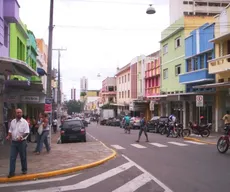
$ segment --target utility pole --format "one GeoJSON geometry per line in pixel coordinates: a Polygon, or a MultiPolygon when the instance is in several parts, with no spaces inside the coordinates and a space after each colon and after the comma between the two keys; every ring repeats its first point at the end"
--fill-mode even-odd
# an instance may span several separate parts
{"type": "Polygon", "coordinates": [[[53,49],[54,51],[58,51],[58,83],[57,98],[57,102],[58,106],[57,113],[57,117],[60,118],[60,114],[61,110],[60,111],[61,107],[61,85],[60,87],[61,83],[61,79],[60,74],[61,74],[60,70],[60,66],[61,60],[60,62],[61,58],[61,51],[65,51],[68,49],[59,48],[61,49],[53,49]]]}
{"type": "MultiPolygon", "coordinates": [[[[48,48],[48,52],[47,75],[47,90],[46,95],[47,93],[46,99],[50,101],[52,97],[52,88],[51,84],[52,78],[52,53],[53,35],[53,18],[54,4],[54,0],[50,0],[50,8],[49,25],[49,31],[48,48]]],[[[51,125],[52,121],[52,110],[49,115],[49,122],[51,125]]],[[[49,136],[50,146],[51,144],[51,132],[52,134],[51,127],[49,132],[49,136]]],[[[52,101],[51,101],[51,105],[52,105],[52,101]]]]}

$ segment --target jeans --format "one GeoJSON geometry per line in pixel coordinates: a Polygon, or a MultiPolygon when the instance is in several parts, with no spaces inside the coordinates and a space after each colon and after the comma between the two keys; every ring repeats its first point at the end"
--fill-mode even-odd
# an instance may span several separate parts
{"type": "Polygon", "coordinates": [[[144,133],[146,137],[147,140],[148,138],[147,131],[147,127],[145,126],[140,126],[139,136],[139,140],[141,136],[143,132],[144,132],[144,133]]]}
{"type": "Polygon", "coordinates": [[[40,136],[38,133],[37,142],[36,152],[40,152],[39,153],[41,152],[43,147],[43,144],[44,142],[47,152],[51,151],[50,150],[50,146],[48,142],[48,139],[49,131],[43,131],[43,132],[40,136]]]}
{"type": "Polygon", "coordinates": [[[15,173],[16,160],[19,153],[20,157],[21,163],[21,168],[22,172],[27,172],[27,144],[26,140],[22,141],[12,141],[11,145],[10,154],[10,166],[9,175],[11,175],[15,174],[15,173]]]}

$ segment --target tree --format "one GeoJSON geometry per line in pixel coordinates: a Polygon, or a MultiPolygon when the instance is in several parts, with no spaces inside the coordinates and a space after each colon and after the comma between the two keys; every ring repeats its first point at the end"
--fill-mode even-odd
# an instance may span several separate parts
{"type": "Polygon", "coordinates": [[[65,106],[66,104],[68,114],[71,115],[73,114],[71,113],[80,113],[82,111],[82,107],[83,103],[82,102],[78,100],[79,101],[73,100],[68,100],[70,101],[66,101],[65,106]]]}
{"type": "Polygon", "coordinates": [[[86,96],[86,92],[81,92],[80,95],[82,97],[86,96]]]}

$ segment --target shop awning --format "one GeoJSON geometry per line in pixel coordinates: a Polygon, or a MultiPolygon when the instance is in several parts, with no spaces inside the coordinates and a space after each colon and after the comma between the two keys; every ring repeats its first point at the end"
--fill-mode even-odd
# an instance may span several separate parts
{"type": "Polygon", "coordinates": [[[47,75],[46,71],[42,68],[38,67],[37,70],[37,74],[38,72],[39,76],[42,76],[47,75]]]}
{"type": "Polygon", "coordinates": [[[161,98],[168,97],[168,95],[155,95],[151,96],[147,96],[147,98],[161,98]]]}
{"type": "Polygon", "coordinates": [[[4,57],[0,57],[0,73],[4,74],[6,73],[11,75],[15,75],[30,76],[34,75],[38,76],[38,73],[32,69],[29,65],[22,61],[15,59],[4,57]]]}
{"type": "Polygon", "coordinates": [[[223,87],[227,87],[225,86],[230,87],[230,82],[223,82],[221,83],[215,83],[203,85],[195,86],[192,87],[195,88],[212,88],[223,87]]]}

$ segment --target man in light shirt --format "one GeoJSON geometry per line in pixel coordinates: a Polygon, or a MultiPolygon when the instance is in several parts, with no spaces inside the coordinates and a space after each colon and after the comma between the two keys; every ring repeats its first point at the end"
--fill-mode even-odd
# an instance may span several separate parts
{"type": "Polygon", "coordinates": [[[16,109],[16,118],[11,121],[11,124],[9,129],[8,136],[5,138],[8,140],[12,140],[11,144],[10,157],[10,165],[8,178],[15,176],[15,169],[16,161],[18,154],[20,155],[21,165],[22,170],[22,174],[27,174],[27,149],[26,151],[27,146],[27,142],[26,140],[30,131],[28,123],[25,119],[21,118],[23,113],[21,109],[16,109]]]}
{"type": "Polygon", "coordinates": [[[227,125],[229,125],[230,123],[230,114],[228,110],[222,119],[224,120],[224,124],[227,125]]]}

